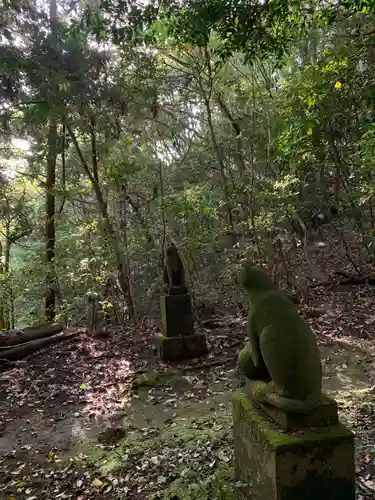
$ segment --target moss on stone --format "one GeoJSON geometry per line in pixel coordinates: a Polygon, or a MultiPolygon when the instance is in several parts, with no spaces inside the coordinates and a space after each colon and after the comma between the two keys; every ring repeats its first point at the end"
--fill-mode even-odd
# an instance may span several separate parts
{"type": "Polygon", "coordinates": [[[332,425],[319,429],[308,429],[297,432],[287,433],[280,429],[250,400],[240,390],[233,393],[233,410],[235,455],[237,478],[243,481],[252,480],[257,500],[315,500],[320,497],[332,500],[354,500],[354,435],[341,424],[332,425]]]}
{"type": "Polygon", "coordinates": [[[157,385],[158,381],[158,375],[155,371],[151,371],[149,372],[143,373],[138,376],[133,380],[132,385],[132,389],[136,389],[140,387],[154,387],[157,385]]]}
{"type": "Polygon", "coordinates": [[[248,295],[249,303],[249,312],[247,324],[249,342],[245,346],[240,353],[238,359],[238,366],[243,375],[253,380],[247,389],[255,401],[272,405],[281,410],[298,413],[308,413],[320,405],[322,385],[322,374],[319,350],[315,336],[310,327],[299,314],[293,303],[280,292],[264,270],[249,263],[245,263],[239,275],[239,281],[244,287],[248,295]],[[290,378],[291,367],[294,375],[290,378]]]}
{"type": "Polygon", "coordinates": [[[164,361],[181,361],[205,355],[208,352],[206,338],[204,334],[192,334],[194,335],[171,337],[162,335],[158,337],[160,358],[164,361]]]}
{"type": "Polygon", "coordinates": [[[247,417],[246,413],[251,413],[251,417],[255,420],[272,445],[293,444],[302,443],[310,440],[314,441],[320,439],[334,438],[336,436],[342,436],[346,434],[349,438],[352,434],[345,426],[340,423],[330,426],[324,427],[320,429],[305,430],[292,433],[287,433],[280,429],[271,421],[263,416],[254,404],[242,391],[239,390],[234,393],[233,398],[234,400],[238,400],[240,404],[245,410],[244,418],[247,417]]]}

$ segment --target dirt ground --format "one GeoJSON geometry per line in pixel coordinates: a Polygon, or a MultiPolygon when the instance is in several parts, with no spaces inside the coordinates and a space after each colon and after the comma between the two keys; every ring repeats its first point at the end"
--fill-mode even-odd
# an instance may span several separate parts
{"type": "MultiPolygon", "coordinates": [[[[139,331],[118,332],[109,340],[94,340],[86,336],[47,348],[1,374],[0,407],[1,428],[0,441],[0,498],[5,500],[131,498],[195,499],[216,498],[235,498],[235,484],[232,480],[233,450],[231,438],[231,393],[238,383],[234,359],[245,336],[245,317],[227,316],[216,317],[205,330],[210,344],[209,358],[174,368],[158,362],[152,350],[152,330],[145,328],[139,331]],[[134,388],[141,368],[149,370],[143,387],[134,388]],[[221,359],[222,365],[202,369],[202,365],[221,359]]],[[[374,437],[375,373],[374,342],[354,335],[353,331],[360,329],[357,317],[349,328],[347,319],[320,308],[318,293],[314,308],[302,308],[301,312],[318,333],[324,369],[324,389],[339,401],[340,417],[357,435],[356,454],[358,499],[374,498],[374,437]]],[[[340,299],[336,299],[336,309],[341,307],[340,299]]],[[[368,323],[368,314],[361,319],[368,323]]]]}

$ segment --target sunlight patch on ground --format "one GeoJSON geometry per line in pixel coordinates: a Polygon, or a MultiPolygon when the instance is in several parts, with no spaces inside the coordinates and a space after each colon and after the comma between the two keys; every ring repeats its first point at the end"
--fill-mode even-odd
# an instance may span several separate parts
{"type": "Polygon", "coordinates": [[[12,138],[12,144],[14,147],[15,148],[20,150],[27,151],[30,149],[30,142],[24,139],[20,138],[13,137],[15,138],[12,138]]]}

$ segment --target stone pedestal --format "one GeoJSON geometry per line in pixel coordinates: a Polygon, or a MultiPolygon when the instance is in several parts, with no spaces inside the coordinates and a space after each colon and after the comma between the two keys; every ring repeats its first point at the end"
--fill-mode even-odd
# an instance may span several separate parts
{"type": "Polygon", "coordinates": [[[190,295],[186,293],[177,293],[178,290],[171,289],[173,294],[169,295],[161,295],[162,335],[158,336],[159,352],[160,356],[163,361],[179,361],[201,356],[207,354],[207,346],[206,339],[204,334],[194,334],[194,323],[190,295]]]}
{"type": "Polygon", "coordinates": [[[191,299],[189,294],[175,294],[171,295],[161,295],[161,308],[162,330],[165,337],[175,337],[191,335],[194,333],[193,314],[191,304],[191,299]]]}
{"type": "Polygon", "coordinates": [[[158,337],[159,351],[160,358],[164,361],[170,361],[175,362],[182,361],[206,355],[208,351],[205,334],[192,334],[194,335],[175,337],[168,337],[161,335],[158,337]]]}
{"type": "MultiPolygon", "coordinates": [[[[302,425],[302,429],[286,432],[274,420],[272,416],[248,399],[244,392],[238,391],[233,395],[233,413],[236,472],[238,479],[250,485],[244,496],[250,500],[354,500],[355,496],[354,440],[354,435],[334,418],[332,401],[328,398],[323,401],[324,409],[316,410],[317,422],[328,421],[329,425],[320,426],[315,421],[315,427],[306,428],[306,421],[302,425]]],[[[293,417],[282,415],[278,409],[276,418],[287,426],[297,427],[296,414],[293,417]]],[[[302,420],[308,418],[310,426],[314,424],[312,414],[300,416],[302,420]]]]}

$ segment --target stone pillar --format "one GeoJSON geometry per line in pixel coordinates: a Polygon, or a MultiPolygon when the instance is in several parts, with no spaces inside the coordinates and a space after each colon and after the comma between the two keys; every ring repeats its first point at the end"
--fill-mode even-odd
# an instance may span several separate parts
{"type": "Polygon", "coordinates": [[[308,415],[286,413],[268,405],[259,405],[250,400],[242,391],[236,391],[233,397],[233,424],[236,474],[238,479],[248,484],[244,498],[255,500],[355,500],[354,435],[338,421],[336,402],[327,397],[323,398],[322,405],[308,415]]]}
{"type": "Polygon", "coordinates": [[[166,337],[175,337],[192,335],[194,332],[194,326],[190,295],[187,293],[185,294],[176,294],[172,295],[166,294],[161,296],[161,308],[162,330],[166,337]]]}
{"type": "Polygon", "coordinates": [[[174,287],[170,289],[170,294],[165,294],[161,295],[162,335],[159,336],[159,350],[160,356],[163,361],[179,361],[201,356],[207,354],[207,342],[204,334],[195,334],[193,316],[191,304],[191,299],[189,293],[176,293],[188,291],[184,288],[174,287]]]}

